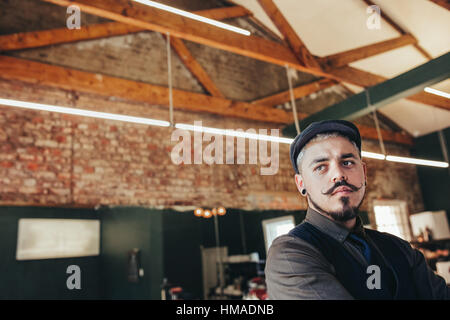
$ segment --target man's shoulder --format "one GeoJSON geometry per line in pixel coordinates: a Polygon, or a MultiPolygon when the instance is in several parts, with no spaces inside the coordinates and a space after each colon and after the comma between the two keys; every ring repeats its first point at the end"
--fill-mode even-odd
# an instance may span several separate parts
{"type": "Polygon", "coordinates": [[[265,272],[268,279],[272,279],[281,275],[292,274],[312,274],[325,271],[330,273],[334,273],[334,268],[317,248],[300,238],[290,234],[286,234],[278,237],[273,242],[269,249],[266,262],[265,272]]]}
{"type": "Polygon", "coordinates": [[[306,257],[311,258],[324,259],[324,257],[320,251],[314,246],[308,242],[298,237],[291,234],[285,234],[274,239],[269,249],[267,258],[267,262],[283,260],[288,261],[304,261],[304,259],[299,259],[297,258],[306,257]]]}

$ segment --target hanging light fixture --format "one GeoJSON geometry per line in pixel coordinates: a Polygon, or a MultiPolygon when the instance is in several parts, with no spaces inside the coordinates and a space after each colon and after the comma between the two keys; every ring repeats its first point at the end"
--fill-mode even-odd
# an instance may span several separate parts
{"type": "MultiPolygon", "coordinates": [[[[121,121],[156,126],[169,127],[171,122],[160,120],[123,115],[72,108],[24,101],[0,98],[0,105],[36,110],[54,112],[82,116],[104,119],[121,121]]],[[[195,125],[181,124],[175,124],[175,128],[192,131],[206,132],[215,134],[267,141],[273,141],[287,144],[291,144],[294,139],[289,138],[255,134],[233,130],[193,126],[195,125]]],[[[362,156],[375,159],[401,162],[419,165],[424,165],[445,168],[449,166],[447,162],[443,162],[403,157],[404,161],[398,157],[390,156],[386,156],[376,153],[362,151],[362,156]]]]}
{"type": "Polygon", "coordinates": [[[206,209],[206,210],[203,211],[203,217],[206,218],[211,218],[213,215],[211,211],[211,210],[206,209]]]}
{"type": "Polygon", "coordinates": [[[36,110],[45,111],[68,114],[82,116],[104,119],[121,121],[133,123],[152,125],[157,126],[167,127],[171,124],[167,121],[157,120],[153,119],[138,117],[116,114],[101,112],[80,109],[76,108],[64,107],[52,105],[22,101],[8,99],[4,99],[0,98],[0,105],[36,110]]]}
{"type": "Polygon", "coordinates": [[[198,208],[194,210],[194,215],[197,217],[202,217],[203,215],[203,210],[202,208],[198,208]]]}
{"type": "Polygon", "coordinates": [[[398,162],[412,164],[428,166],[431,166],[443,168],[448,168],[449,166],[450,165],[446,162],[418,159],[406,157],[394,156],[387,155],[386,158],[387,161],[398,162]]]}
{"type": "Polygon", "coordinates": [[[450,94],[439,90],[428,87],[427,86],[424,90],[425,92],[436,95],[449,99],[450,99],[450,94]]]}
{"type": "Polygon", "coordinates": [[[223,207],[219,207],[217,210],[218,215],[222,216],[226,214],[226,209],[223,207]]]}
{"type": "Polygon", "coordinates": [[[204,209],[199,207],[194,210],[194,215],[197,217],[210,218],[214,216],[224,216],[226,213],[226,209],[223,207],[214,208],[210,209],[204,209]]]}
{"type": "Polygon", "coordinates": [[[251,34],[250,31],[237,27],[227,24],[211,19],[186,11],[182,10],[153,1],[147,0],[133,0],[133,1],[152,7],[165,11],[180,15],[191,19],[205,23],[227,30],[231,31],[248,36],[251,34]]]}

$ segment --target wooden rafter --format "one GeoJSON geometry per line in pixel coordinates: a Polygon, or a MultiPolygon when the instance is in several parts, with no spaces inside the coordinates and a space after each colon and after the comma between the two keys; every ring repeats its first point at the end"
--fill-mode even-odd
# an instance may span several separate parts
{"type": "MultiPolygon", "coordinates": [[[[139,102],[165,106],[169,104],[169,88],[156,85],[86,72],[5,56],[0,56],[0,78],[35,83],[67,90],[72,90],[104,96],[113,96],[139,102]]],[[[253,120],[277,123],[288,123],[294,119],[291,114],[282,110],[243,102],[239,102],[181,90],[173,89],[173,105],[180,109],[243,118],[253,120]]]]}
{"type": "Polygon", "coordinates": [[[216,86],[209,76],[200,64],[197,62],[181,39],[177,38],[170,37],[170,42],[171,46],[175,51],[178,55],[183,63],[205,89],[208,92],[213,96],[218,97],[225,98],[224,96],[216,86]]]}
{"type": "Polygon", "coordinates": [[[0,51],[5,51],[25,49],[40,47],[57,44],[73,42],[84,40],[88,40],[120,35],[133,33],[142,31],[142,28],[115,22],[110,22],[108,23],[96,24],[83,27],[77,30],[70,30],[66,28],[27,32],[0,36],[0,51]]]}
{"type": "Polygon", "coordinates": [[[429,0],[436,4],[448,10],[450,10],[450,0],[429,0]]]}
{"type": "Polygon", "coordinates": [[[407,45],[416,44],[417,40],[409,34],[405,34],[393,39],[391,39],[373,44],[353,49],[321,58],[319,61],[324,68],[328,70],[331,69],[347,65],[348,64],[360,60],[407,45]]]}
{"type": "MultiPolygon", "coordinates": [[[[107,37],[123,35],[147,30],[148,29],[136,26],[117,22],[104,23],[84,26],[79,29],[70,30],[66,28],[27,32],[0,36],[0,51],[7,51],[33,48],[57,44],[67,43],[85,40],[89,40],[107,37]]],[[[227,7],[204,10],[193,12],[199,15],[216,20],[222,20],[232,18],[247,16],[251,15],[251,12],[241,6],[235,6],[231,7],[227,7]]]]}
{"type": "MultiPolygon", "coordinates": [[[[73,90],[86,93],[90,93],[108,97],[113,96],[129,100],[164,106],[168,106],[168,88],[140,82],[86,72],[5,56],[0,56],[0,79],[15,80],[67,90],[73,90]]],[[[292,113],[270,107],[235,101],[179,90],[173,90],[174,106],[178,109],[199,112],[206,112],[220,115],[273,123],[286,124],[292,123],[293,119],[292,113]]],[[[412,139],[405,135],[382,130],[383,138],[388,141],[412,145],[412,139]]],[[[359,126],[363,138],[372,139],[377,139],[376,131],[364,126],[359,126]]],[[[299,113],[299,119],[305,119],[308,115],[304,113],[299,113]]]]}
{"type": "Polygon", "coordinates": [[[42,0],[66,7],[69,5],[77,5],[84,12],[103,17],[109,19],[165,34],[169,32],[172,36],[195,42],[241,55],[271,63],[282,65],[288,65],[300,71],[314,74],[318,76],[325,77],[324,73],[300,64],[294,53],[287,47],[281,44],[253,35],[247,36],[213,26],[172,13],[164,11],[137,3],[132,1],[118,0],[42,0]]]}
{"type": "MultiPolygon", "coordinates": [[[[381,10],[381,17],[387,22],[402,35],[404,35],[408,33],[400,26],[389,16],[386,14],[384,10],[381,10]]],[[[433,59],[433,58],[422,46],[421,47],[417,41],[414,45],[414,46],[423,56],[429,60],[433,59]]],[[[372,0],[362,0],[369,6],[376,5],[372,0]]]]}
{"type": "MultiPolygon", "coordinates": [[[[272,41],[255,36],[246,36],[214,27],[173,14],[168,13],[132,2],[121,0],[42,0],[66,7],[72,4],[77,5],[85,12],[143,28],[163,33],[170,32],[174,36],[259,60],[283,66],[287,65],[302,72],[310,73],[314,75],[351,83],[364,87],[376,77],[381,78],[377,83],[382,82],[384,78],[363,71],[348,67],[343,67],[323,72],[300,64],[290,48],[272,41]],[[359,74],[357,78],[352,77],[355,73],[359,74]]],[[[424,103],[439,107],[447,103],[445,98],[439,97],[424,103]],[[438,101],[437,105],[433,104],[438,101]]]]}
{"type": "MultiPolygon", "coordinates": [[[[384,141],[400,143],[400,144],[413,145],[413,139],[410,135],[402,133],[381,129],[380,132],[384,141]]],[[[364,126],[357,124],[355,124],[360,132],[361,137],[366,139],[379,140],[378,136],[377,129],[375,128],[364,126]]]]}
{"type": "MultiPolygon", "coordinates": [[[[322,79],[303,85],[299,86],[293,89],[293,94],[295,99],[299,99],[303,97],[307,96],[315,92],[319,91],[337,84],[338,83],[334,81],[329,79],[322,79]]],[[[290,94],[289,90],[273,95],[264,98],[253,101],[252,103],[260,105],[274,106],[277,105],[282,104],[291,100],[290,94]]]]}
{"type": "Polygon", "coordinates": [[[280,32],[284,37],[286,41],[294,52],[298,59],[299,59],[300,63],[312,69],[320,70],[321,68],[319,63],[315,59],[309,51],[306,46],[289,23],[275,4],[272,0],[258,0],[260,5],[275,25],[280,32]]]}
{"type": "MultiPolygon", "coordinates": [[[[394,101],[405,97],[414,92],[423,92],[422,88],[428,85],[442,81],[448,78],[450,74],[447,67],[450,63],[450,52],[397,76],[367,89],[365,92],[361,92],[333,105],[316,112],[300,122],[301,128],[305,128],[314,121],[319,121],[331,119],[341,119],[350,120],[359,118],[394,101]]],[[[295,126],[291,125],[292,129],[295,126]]]]}

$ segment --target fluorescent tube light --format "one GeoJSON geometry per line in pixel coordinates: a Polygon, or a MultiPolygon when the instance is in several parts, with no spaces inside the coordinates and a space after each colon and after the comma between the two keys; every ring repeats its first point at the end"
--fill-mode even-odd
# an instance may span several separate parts
{"type": "Polygon", "coordinates": [[[376,153],[369,152],[363,151],[361,151],[362,158],[363,157],[370,158],[374,159],[385,160],[385,155],[376,153]]]}
{"type": "Polygon", "coordinates": [[[435,161],[418,159],[404,157],[392,156],[386,156],[386,160],[396,162],[406,163],[419,165],[432,166],[437,167],[446,168],[450,165],[448,163],[439,161],[435,161]]]}
{"type": "Polygon", "coordinates": [[[195,20],[209,24],[224,29],[231,31],[248,36],[251,34],[249,31],[244,29],[227,24],[211,19],[195,14],[182,10],[169,6],[154,1],[146,0],[133,0],[133,1],[152,7],[169,12],[173,13],[195,20]]]}
{"type": "Polygon", "coordinates": [[[186,130],[221,135],[246,138],[258,140],[278,142],[287,144],[291,144],[294,139],[274,136],[264,135],[253,133],[249,133],[244,131],[240,131],[228,129],[222,129],[200,126],[198,126],[180,123],[175,125],[176,128],[186,130]]]}
{"type": "Polygon", "coordinates": [[[97,118],[120,121],[143,124],[166,127],[170,126],[170,123],[167,121],[156,120],[152,119],[137,117],[123,115],[108,113],[65,107],[56,106],[44,104],[21,101],[16,100],[4,99],[0,98],[0,105],[3,105],[21,108],[37,110],[53,112],[75,115],[97,118]]]}
{"type": "MultiPolygon", "coordinates": [[[[104,119],[122,121],[126,122],[150,125],[166,127],[171,126],[168,121],[137,117],[108,113],[58,106],[36,103],[7,99],[0,98],[0,105],[29,109],[61,113],[82,116],[104,119]]],[[[239,137],[258,140],[279,142],[280,143],[291,144],[294,139],[290,138],[272,136],[227,129],[222,129],[184,124],[180,123],[175,125],[176,128],[192,131],[202,132],[221,135],[239,137]]],[[[362,156],[364,157],[382,160],[420,165],[431,166],[445,168],[449,167],[448,162],[435,161],[395,156],[383,156],[385,155],[370,152],[362,151],[362,156]]]]}
{"type": "Polygon", "coordinates": [[[450,94],[445,92],[428,87],[427,87],[423,90],[426,92],[440,96],[444,97],[448,99],[450,99],[450,94]]]}

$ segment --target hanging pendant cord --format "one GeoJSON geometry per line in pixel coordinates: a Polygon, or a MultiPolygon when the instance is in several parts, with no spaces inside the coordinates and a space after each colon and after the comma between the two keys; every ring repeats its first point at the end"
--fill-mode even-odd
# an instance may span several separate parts
{"type": "Polygon", "coordinates": [[[172,85],[171,56],[170,34],[168,31],[167,34],[167,52],[168,72],[168,76],[169,96],[169,121],[172,128],[174,126],[173,119],[173,98],[172,85]]]}
{"type": "Polygon", "coordinates": [[[291,101],[291,105],[293,113],[294,121],[297,133],[298,134],[300,133],[300,129],[298,119],[297,113],[295,100],[293,90],[291,78],[290,74],[290,70],[287,64],[285,66],[288,80],[290,96],[291,101]]]}
{"type": "Polygon", "coordinates": [[[371,109],[373,114],[377,132],[379,142],[382,154],[385,155],[386,155],[385,147],[384,144],[377,116],[375,107],[373,107],[371,103],[370,98],[369,90],[367,88],[365,91],[366,95],[366,99],[369,109],[371,109]]]}

